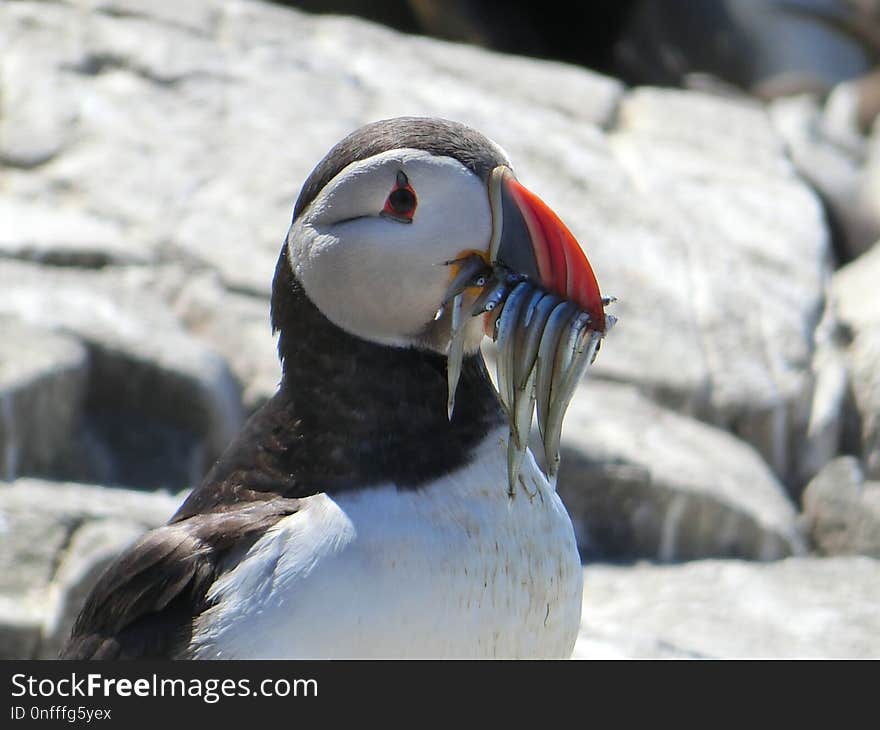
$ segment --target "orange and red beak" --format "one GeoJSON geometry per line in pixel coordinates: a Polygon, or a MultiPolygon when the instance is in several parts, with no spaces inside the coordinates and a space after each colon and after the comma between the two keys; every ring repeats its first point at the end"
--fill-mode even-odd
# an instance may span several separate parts
{"type": "Polygon", "coordinates": [[[493,233],[489,251],[490,264],[501,264],[512,271],[530,278],[543,288],[573,303],[590,315],[590,328],[604,333],[606,326],[603,303],[597,281],[589,261],[574,236],[551,208],[538,197],[518,182],[512,170],[504,165],[492,170],[489,181],[489,195],[493,218],[493,233]]]}

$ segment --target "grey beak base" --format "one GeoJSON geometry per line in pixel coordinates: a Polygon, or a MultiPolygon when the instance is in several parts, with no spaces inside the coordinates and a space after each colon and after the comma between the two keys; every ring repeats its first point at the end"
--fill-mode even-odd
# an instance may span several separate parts
{"type": "Polygon", "coordinates": [[[507,184],[507,179],[516,179],[510,168],[502,166],[492,171],[489,184],[493,223],[493,234],[490,252],[491,264],[499,263],[508,269],[524,276],[536,283],[541,283],[531,235],[524,217],[513,197],[507,184]]]}

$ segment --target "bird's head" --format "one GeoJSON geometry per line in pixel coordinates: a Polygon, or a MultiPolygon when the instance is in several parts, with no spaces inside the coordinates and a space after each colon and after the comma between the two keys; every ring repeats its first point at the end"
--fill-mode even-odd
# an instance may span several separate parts
{"type": "Polygon", "coordinates": [[[511,416],[512,432],[523,430],[515,414],[526,390],[535,391],[539,414],[549,419],[554,386],[559,397],[565,376],[581,375],[610,323],[593,271],[579,244],[555,213],[517,180],[506,154],[497,144],[464,125],[439,119],[399,118],[368,124],[334,146],[307,179],[297,204],[282,256],[308,298],[334,325],[357,337],[384,345],[436,351],[449,357],[450,416],[462,353],[476,351],[484,333],[498,340],[501,361],[510,361],[498,386],[501,399],[511,416]],[[539,363],[544,362],[543,386],[539,363]]]}

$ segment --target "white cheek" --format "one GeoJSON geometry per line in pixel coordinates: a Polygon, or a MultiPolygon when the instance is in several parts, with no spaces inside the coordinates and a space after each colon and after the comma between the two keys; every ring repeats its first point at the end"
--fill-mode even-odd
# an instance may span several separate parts
{"type": "MultiPolygon", "coordinates": [[[[301,247],[302,254],[295,257],[294,270],[313,303],[335,324],[355,335],[386,344],[406,346],[431,322],[448,284],[448,268],[434,258],[413,250],[403,236],[376,237],[375,232],[383,223],[387,226],[406,226],[382,221],[379,226],[372,226],[356,221],[345,225],[342,237],[303,227],[308,245],[301,247]]],[[[373,225],[379,221],[366,221],[373,225]]]]}
{"type": "Polygon", "coordinates": [[[433,320],[450,281],[452,270],[445,264],[467,250],[486,250],[491,235],[491,213],[483,182],[456,163],[459,170],[434,158],[421,169],[410,161],[408,169],[421,200],[412,224],[402,224],[376,216],[360,217],[340,223],[312,223],[307,219],[296,221],[288,237],[292,267],[312,302],[336,325],[355,335],[385,344],[408,346],[418,340],[433,320]]]}

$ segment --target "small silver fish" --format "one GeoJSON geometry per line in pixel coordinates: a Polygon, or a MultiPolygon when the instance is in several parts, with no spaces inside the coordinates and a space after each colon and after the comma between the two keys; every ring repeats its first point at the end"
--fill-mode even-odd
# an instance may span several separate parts
{"type": "MultiPolygon", "coordinates": [[[[509,420],[508,467],[509,494],[514,495],[535,412],[545,454],[545,472],[551,480],[558,472],[560,439],[565,412],[587,369],[594,360],[601,340],[615,322],[611,315],[606,315],[604,332],[593,328],[590,316],[573,303],[548,292],[525,277],[509,272],[499,265],[492,269],[477,255],[453,262],[459,265],[442,305],[450,308],[451,336],[448,351],[448,416],[452,418],[456,390],[461,370],[466,324],[472,317],[487,314],[494,319],[493,336],[497,344],[496,389],[509,420]],[[464,291],[472,287],[483,288],[471,306],[464,306],[464,291]]],[[[609,305],[616,298],[604,297],[602,304],[609,305]]]]}

